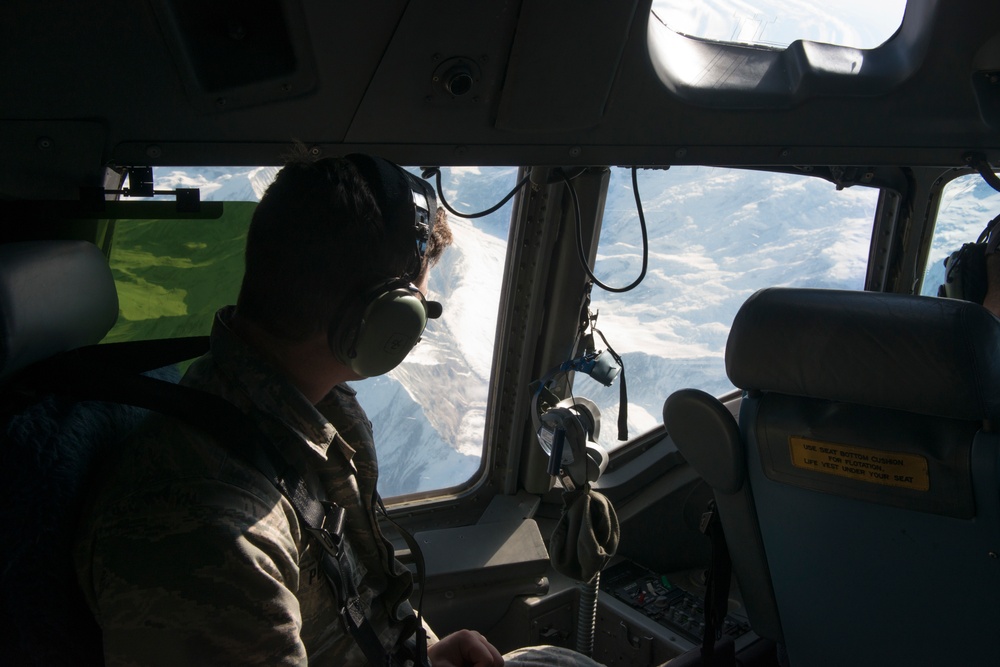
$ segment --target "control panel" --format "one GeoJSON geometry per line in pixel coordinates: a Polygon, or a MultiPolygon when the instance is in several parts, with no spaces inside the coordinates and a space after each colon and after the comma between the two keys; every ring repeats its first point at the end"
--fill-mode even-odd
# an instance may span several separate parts
{"type": "MultiPolygon", "coordinates": [[[[697,644],[702,642],[705,624],[704,601],[702,597],[686,590],[668,579],[632,562],[624,561],[602,572],[600,586],[602,591],[612,595],[648,618],[697,644]]],[[[750,625],[746,620],[730,614],[725,617],[723,628],[724,633],[736,639],[751,631],[750,625]]]]}

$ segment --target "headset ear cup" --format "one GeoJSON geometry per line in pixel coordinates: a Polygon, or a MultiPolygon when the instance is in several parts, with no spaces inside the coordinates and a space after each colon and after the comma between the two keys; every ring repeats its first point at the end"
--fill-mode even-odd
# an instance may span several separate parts
{"type": "Polygon", "coordinates": [[[422,295],[414,288],[396,283],[371,292],[359,316],[356,312],[337,327],[331,339],[331,347],[339,359],[361,377],[370,377],[384,374],[397,366],[418,342],[427,322],[427,312],[422,295]]]}
{"type": "Polygon", "coordinates": [[[352,346],[361,322],[361,316],[355,307],[338,316],[331,324],[328,331],[328,345],[339,361],[350,367],[353,354],[352,346]]]}

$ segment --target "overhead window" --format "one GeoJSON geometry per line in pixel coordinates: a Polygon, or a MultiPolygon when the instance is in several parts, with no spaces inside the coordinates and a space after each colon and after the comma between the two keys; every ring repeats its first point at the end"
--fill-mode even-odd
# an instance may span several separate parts
{"type": "Polygon", "coordinates": [[[890,38],[900,26],[906,5],[905,0],[843,0],[831,3],[825,0],[654,0],[651,9],[653,18],[677,33],[714,41],[782,48],[797,40],[806,40],[864,49],[876,48],[890,38]]]}

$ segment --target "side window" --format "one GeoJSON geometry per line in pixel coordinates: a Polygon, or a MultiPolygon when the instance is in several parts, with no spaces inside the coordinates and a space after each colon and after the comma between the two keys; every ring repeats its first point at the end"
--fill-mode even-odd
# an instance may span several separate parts
{"type": "MultiPolygon", "coordinates": [[[[635,289],[617,295],[594,286],[591,310],[598,313],[597,327],[624,360],[628,392],[629,434],[633,436],[661,424],[663,400],[674,390],[691,386],[719,396],[733,389],[724,368],[725,345],[733,319],[741,304],[758,289],[775,286],[863,289],[878,190],[856,187],[838,191],[832,183],[814,177],[712,167],[674,167],[661,171],[639,170],[638,185],[649,236],[649,267],[644,281],[635,289]]],[[[615,287],[629,285],[640,273],[643,247],[629,169],[613,169],[594,273],[605,284],[615,287]]],[[[595,401],[602,413],[601,443],[608,448],[620,446],[615,427],[619,409],[619,382],[608,389],[586,377],[575,382],[574,391],[595,401]]]]}
{"type": "MultiPolygon", "coordinates": [[[[374,427],[380,467],[379,490],[386,497],[439,490],[462,485],[472,479],[480,468],[484,444],[485,418],[512,204],[508,203],[498,211],[482,218],[465,219],[449,214],[454,242],[430,273],[429,298],[443,303],[443,317],[430,322],[420,342],[399,367],[386,375],[352,383],[374,427]]],[[[442,170],[442,187],[447,202],[457,211],[472,213],[484,210],[501,200],[517,183],[517,168],[456,167],[442,170]]]]}
{"type": "MultiPolygon", "coordinates": [[[[430,275],[429,297],[444,304],[443,317],[430,322],[422,340],[402,365],[388,374],[353,384],[374,426],[380,464],[379,490],[385,498],[414,493],[428,494],[467,483],[478,473],[482,459],[487,398],[512,203],[491,215],[471,220],[449,215],[454,241],[430,275]]],[[[110,260],[120,297],[120,318],[105,340],[118,341],[208,334],[216,309],[235,302],[243,272],[243,253],[247,228],[257,201],[277,172],[274,168],[176,168],[156,173],[156,188],[199,187],[204,200],[226,202],[221,220],[118,220],[110,260]]],[[[461,212],[479,212],[501,200],[516,184],[517,168],[442,168],[442,188],[449,204],[461,212]]]]}
{"type": "Polygon", "coordinates": [[[944,260],[966,243],[974,243],[989,221],[1000,213],[1000,193],[993,189],[977,174],[968,174],[950,181],[943,189],[930,249],[921,286],[920,294],[934,296],[938,295],[938,288],[944,283],[945,273],[944,260]]]}

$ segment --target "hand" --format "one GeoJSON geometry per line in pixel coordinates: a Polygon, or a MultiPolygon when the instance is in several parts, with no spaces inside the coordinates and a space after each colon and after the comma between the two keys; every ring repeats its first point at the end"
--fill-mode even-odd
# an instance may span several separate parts
{"type": "Polygon", "coordinates": [[[503,667],[504,661],[498,650],[493,646],[478,632],[467,630],[460,630],[443,638],[428,648],[428,657],[433,667],[503,667]]]}

